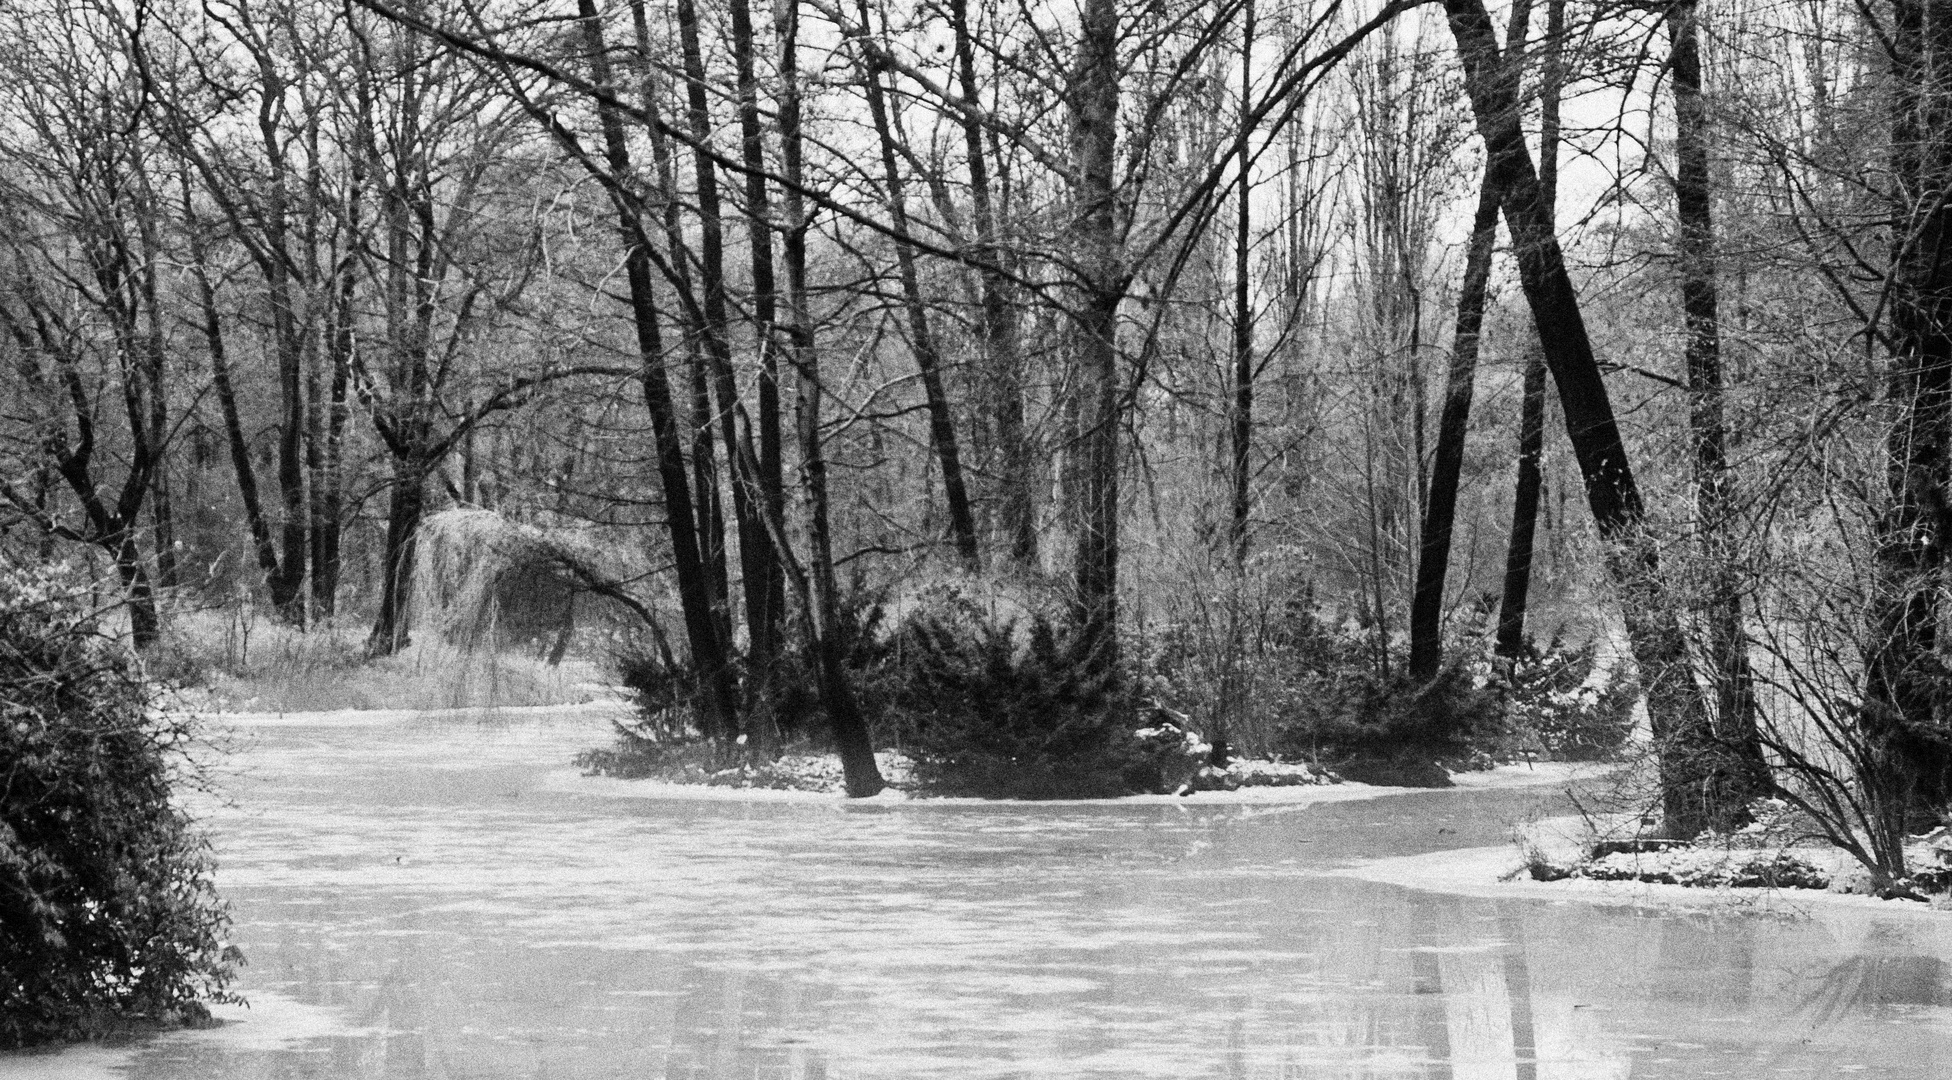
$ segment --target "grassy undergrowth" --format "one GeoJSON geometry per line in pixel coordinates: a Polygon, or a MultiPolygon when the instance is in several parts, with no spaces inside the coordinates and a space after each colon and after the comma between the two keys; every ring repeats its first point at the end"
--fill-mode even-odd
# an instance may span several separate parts
{"type": "Polygon", "coordinates": [[[594,663],[573,658],[553,667],[534,655],[419,640],[396,655],[368,659],[364,623],[325,624],[302,630],[249,612],[189,612],[172,619],[163,645],[149,660],[153,676],[180,687],[190,705],[215,711],[274,712],[397,709],[416,710],[577,704],[605,695],[604,680],[594,663]]]}

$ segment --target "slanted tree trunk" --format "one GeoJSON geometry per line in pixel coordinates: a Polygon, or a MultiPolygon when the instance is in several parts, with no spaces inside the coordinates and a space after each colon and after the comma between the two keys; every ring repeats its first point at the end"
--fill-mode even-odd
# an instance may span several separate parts
{"type": "Polygon", "coordinates": [[[1705,591],[1699,602],[1707,624],[1706,659],[1713,711],[1708,728],[1690,733],[1699,745],[1674,747],[1683,770],[1692,762],[1696,775],[1687,779],[1703,820],[1722,832],[1748,823],[1748,805],[1769,791],[1770,779],[1756,727],[1754,689],[1733,538],[1733,478],[1726,459],[1723,374],[1719,349],[1718,297],[1708,155],[1709,142],[1698,39],[1698,9],[1694,0],[1678,0],[1666,15],[1671,39],[1671,82],[1676,114],[1676,190],[1686,369],[1698,535],[1705,591]]]}
{"type": "MultiPolygon", "coordinates": [[[[1410,618],[1409,673],[1414,680],[1427,681],[1437,676],[1442,664],[1442,621],[1456,504],[1464,455],[1500,205],[1499,193],[1492,183],[1493,170],[1488,159],[1481,183],[1458,301],[1451,359],[1425,501],[1410,618]]],[[[1529,0],[1519,0],[1513,7],[1508,25],[1506,57],[1508,63],[1520,69],[1531,7],[1529,0]]]]}
{"type": "Polygon", "coordinates": [[[1412,678],[1423,681],[1433,679],[1442,667],[1442,620],[1448,564],[1477,363],[1499,208],[1497,192],[1488,183],[1489,170],[1481,187],[1457,306],[1456,327],[1421,531],[1416,581],[1411,607],[1409,669],[1412,678]]]}
{"type": "MultiPolygon", "coordinates": [[[[643,225],[641,203],[633,201],[621,187],[633,174],[623,122],[614,106],[598,105],[611,181],[612,199],[619,216],[620,237],[625,246],[630,303],[640,353],[642,390],[652,429],[681,606],[701,698],[704,731],[728,732],[738,730],[736,677],[729,659],[729,642],[720,634],[699,546],[690,485],[671,389],[664,365],[664,352],[652,279],[651,237],[643,225]]],[[[579,15],[584,21],[594,84],[609,89],[613,81],[595,0],[578,0],[579,15]]]]}
{"type": "MultiPolygon", "coordinates": [[[[863,47],[859,59],[872,120],[878,139],[891,224],[896,236],[897,265],[910,331],[911,343],[923,387],[930,425],[931,443],[940,466],[952,541],[960,561],[973,570],[980,558],[973,514],[970,508],[954,421],[942,378],[942,362],[935,343],[920,288],[913,245],[909,240],[909,222],[887,99],[881,84],[882,71],[873,50],[863,47]]],[[[865,0],[856,3],[863,35],[872,27],[871,15],[865,0]]]]}
{"type": "MultiPolygon", "coordinates": [[[[1564,260],[1519,121],[1517,85],[1508,66],[1502,63],[1491,20],[1480,0],[1445,0],[1445,9],[1465,69],[1467,90],[1500,194],[1520,271],[1520,278],[1562,406],[1570,442],[1584,479],[1590,512],[1609,551],[1606,564],[1616,587],[1657,744],[1672,745],[1680,732],[1698,730],[1705,719],[1678,625],[1658,586],[1658,553],[1646,531],[1644,509],[1564,260]]],[[[1687,790],[1667,782],[1672,761],[1662,758],[1664,828],[1672,835],[1692,835],[1706,826],[1687,790]]]]}
{"type": "MultiPolygon", "coordinates": [[[[1494,651],[1507,660],[1518,660],[1526,649],[1525,628],[1542,486],[1542,465],[1547,379],[1544,354],[1535,341],[1527,343],[1522,384],[1513,510],[1494,651]]],[[[1564,78],[1564,0],[1548,0],[1541,69],[1539,186],[1546,215],[1556,220],[1556,183],[1561,121],[1560,106],[1564,78]]]]}
{"type": "Polygon", "coordinates": [[[805,620],[820,698],[842,760],[846,793],[852,797],[869,797],[886,787],[874,757],[869,727],[844,665],[847,636],[841,629],[832,547],[826,467],[820,429],[821,394],[820,364],[808,294],[806,241],[808,220],[802,200],[803,150],[797,45],[799,13],[797,0],[785,0],[775,11],[781,51],[782,90],[778,118],[786,177],[784,254],[788,289],[790,351],[799,384],[797,426],[802,455],[801,477],[806,500],[809,593],[805,620]]]}
{"type": "Polygon", "coordinates": [[[1952,453],[1952,216],[1952,119],[1945,106],[1952,89],[1952,13],[1944,5],[1916,0],[1892,0],[1888,27],[1892,72],[1891,156],[1895,226],[1889,271],[1887,402],[1893,414],[1886,444],[1888,494],[1878,527],[1863,719],[1875,759],[1884,766],[1873,780],[1906,829],[1918,832],[1952,804],[1952,734],[1941,717],[1946,695],[1938,632],[1947,556],[1948,453],[1952,453]]]}

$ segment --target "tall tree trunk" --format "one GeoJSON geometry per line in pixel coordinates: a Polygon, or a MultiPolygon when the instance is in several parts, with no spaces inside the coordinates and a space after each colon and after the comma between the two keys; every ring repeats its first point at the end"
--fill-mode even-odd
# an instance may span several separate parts
{"type": "Polygon", "coordinates": [[[271,528],[262,506],[247,435],[243,428],[232,381],[230,364],[213,287],[209,278],[206,259],[195,223],[191,223],[192,273],[197,283],[203,330],[211,370],[213,390],[217,398],[229,453],[257,563],[268,585],[280,577],[277,548],[271,528]]]}
{"type": "MultiPolygon", "coordinates": [[[[1656,740],[1671,743],[1676,733],[1700,727],[1702,706],[1676,619],[1658,589],[1658,553],[1646,531],[1644,510],[1606,390],[1520,124],[1518,88],[1509,67],[1501,62],[1493,25],[1480,0],[1445,0],[1445,9],[1465,69],[1467,90],[1493,173],[1548,370],[1556,383],[1572,448],[1585,483],[1589,507],[1603,541],[1609,545],[1608,570],[1615,583],[1656,740]]],[[[1685,792],[1664,783],[1665,830],[1691,836],[1703,826],[1685,792]]],[[[1663,782],[1671,762],[1662,759],[1663,782]]]]}
{"type": "MultiPolygon", "coordinates": [[[[1525,628],[1540,503],[1547,380],[1543,350],[1528,342],[1525,353],[1513,511],[1494,652],[1509,660],[1518,660],[1525,651],[1525,628]]],[[[1561,120],[1561,98],[1564,81],[1564,0],[1548,0],[1540,85],[1540,139],[1539,184],[1546,215],[1556,221],[1556,189],[1561,120]]]]}
{"type": "Polygon", "coordinates": [[[1526,343],[1521,402],[1513,512],[1494,649],[1496,655],[1513,661],[1523,658],[1527,648],[1525,630],[1542,488],[1542,464],[1548,372],[1542,349],[1535,340],[1526,343]]]}
{"type": "Polygon", "coordinates": [[[1707,730],[1682,733],[1692,744],[1675,747],[1680,769],[1694,768],[1687,785],[1701,818],[1722,832],[1747,824],[1749,803],[1767,793],[1771,782],[1756,730],[1754,683],[1742,613],[1742,593],[1733,538],[1733,479],[1726,459],[1723,374],[1719,349],[1718,299],[1708,154],[1709,140],[1698,39],[1698,9],[1694,0],[1678,0],[1666,15],[1671,39],[1671,82],[1676,114],[1676,190],[1683,317],[1697,524],[1706,591],[1700,602],[1708,627],[1707,662],[1714,709],[1707,730]]]}
{"type": "Polygon", "coordinates": [[[806,622],[821,700],[842,761],[846,792],[851,797],[869,797],[886,787],[874,757],[869,727],[843,662],[848,636],[841,627],[832,547],[826,467],[820,429],[821,395],[820,364],[808,294],[806,241],[808,222],[800,192],[803,172],[800,77],[797,64],[798,0],[787,0],[775,10],[780,44],[782,88],[778,118],[786,176],[784,253],[788,292],[790,350],[799,383],[797,423],[802,455],[801,477],[806,500],[810,593],[806,622]]]}
{"type": "Polygon", "coordinates": [[[1424,682],[1435,677],[1442,667],[1442,618],[1457,496],[1460,483],[1499,208],[1498,193],[1490,186],[1490,169],[1482,182],[1457,307],[1455,332],[1421,532],[1417,570],[1410,617],[1409,675],[1424,682]]]}
{"type": "MultiPolygon", "coordinates": [[[[625,246],[630,302],[640,355],[642,391],[651,422],[680,599],[691,654],[703,701],[701,729],[725,733],[738,729],[736,677],[729,656],[729,642],[721,635],[703,566],[682,440],[667,374],[653,287],[650,233],[643,227],[641,204],[633,202],[621,191],[613,191],[621,240],[625,246]]],[[[599,106],[607,163],[616,184],[627,184],[633,172],[624,127],[616,108],[599,106]]],[[[578,0],[579,15],[585,22],[594,84],[607,89],[613,82],[595,0],[578,0]]]]}
{"type": "Polygon", "coordinates": [[[375,624],[368,643],[368,653],[374,656],[393,655],[410,644],[408,608],[412,594],[419,527],[425,512],[425,465],[407,457],[395,457],[389,495],[387,525],[382,558],[381,598],[375,624]]]}
{"type": "MultiPolygon", "coordinates": [[[[970,186],[972,211],[982,262],[978,272],[982,314],[981,324],[986,384],[991,395],[1000,459],[1000,514],[1011,561],[1022,569],[1036,565],[1038,544],[1035,486],[1039,471],[1025,426],[1022,352],[1012,284],[1004,268],[1007,253],[1002,242],[982,124],[973,114],[961,115],[970,186]]],[[[973,40],[968,19],[968,0],[949,0],[958,79],[964,101],[981,102],[975,68],[973,40]]]]}
{"type": "MultiPolygon", "coordinates": [[[[898,164],[888,104],[881,83],[881,69],[874,52],[863,44],[860,59],[872,121],[878,138],[891,223],[896,236],[897,267],[910,329],[911,342],[924,389],[932,443],[941,471],[952,540],[961,563],[973,570],[979,563],[979,555],[974,518],[969,503],[954,423],[942,376],[941,365],[920,288],[914,250],[910,240],[903,182],[898,164]]],[[[866,0],[857,0],[863,35],[873,26],[866,0]]]]}
{"type": "MultiPolygon", "coordinates": [[[[680,310],[685,316],[686,390],[688,396],[693,497],[702,570],[720,640],[728,643],[728,657],[732,635],[724,514],[714,447],[706,341],[709,328],[696,315],[701,309],[689,270],[694,258],[683,228],[683,199],[679,198],[672,143],[661,127],[651,125],[650,138],[655,175],[663,207],[662,221],[668,252],[671,286],[681,294],[680,310]]],[[[640,106],[648,117],[660,116],[662,92],[644,0],[630,0],[640,79],[640,106]]]]}
{"type": "MultiPolygon", "coordinates": [[[[779,517],[784,511],[781,428],[775,328],[777,318],[770,215],[764,169],[764,138],[759,116],[754,35],[748,0],[730,0],[742,161],[744,166],[754,320],[754,346],[759,360],[756,401],[756,424],[758,431],[756,490],[767,517],[779,517]]],[[[769,679],[783,628],[785,589],[781,557],[762,530],[751,547],[742,544],[750,651],[748,670],[764,681],[769,679]]]]}
{"type": "MultiPolygon", "coordinates": [[[[1457,497],[1464,455],[1500,205],[1499,193],[1492,183],[1493,170],[1488,158],[1478,198],[1457,305],[1452,353],[1424,508],[1409,624],[1410,646],[1408,668],[1413,679],[1425,681],[1435,678],[1442,666],[1442,619],[1457,497]]],[[[1508,24],[1506,62],[1514,66],[1513,79],[1522,77],[1523,52],[1531,11],[1529,0],[1514,3],[1508,24]]]]}
{"type": "Polygon", "coordinates": [[[1249,267],[1252,242],[1250,124],[1248,113],[1252,90],[1252,51],[1256,26],[1256,8],[1253,0],[1247,0],[1243,16],[1240,100],[1235,136],[1238,182],[1235,225],[1232,399],[1230,413],[1230,485],[1229,543],[1236,571],[1245,565],[1249,541],[1254,388],[1254,315],[1249,267]]]}
{"type": "Polygon", "coordinates": [[[1937,626],[1946,571],[1948,464],[1952,443],[1952,250],[1952,118],[1945,104],[1952,93],[1952,10],[1921,0],[1893,0],[1889,25],[1894,91],[1891,138],[1897,222],[1888,277],[1890,370],[1885,393],[1894,417],[1887,438],[1887,501],[1879,520],[1864,713],[1873,751],[1882,764],[1879,794],[1906,828],[1916,832],[1952,804],[1952,739],[1941,716],[1945,696],[1937,626]]]}
{"type": "Polygon", "coordinates": [[[1085,0],[1081,13],[1078,55],[1068,90],[1076,158],[1074,229],[1081,276],[1076,326],[1079,425],[1077,435],[1077,530],[1074,588],[1080,647],[1099,664],[1114,665],[1117,658],[1117,574],[1119,558],[1119,410],[1117,313],[1126,285],[1117,231],[1115,196],[1116,129],[1119,97],[1117,0],[1085,0]]]}
{"type": "Polygon", "coordinates": [[[755,589],[759,590],[760,624],[764,625],[766,581],[771,545],[764,526],[757,469],[749,469],[745,461],[756,460],[757,454],[741,454],[741,438],[735,422],[739,398],[728,335],[729,317],[724,271],[722,216],[714,163],[705,149],[711,137],[707,84],[695,0],[677,0],[676,7],[687,86],[688,122],[697,147],[694,156],[696,195],[700,227],[699,259],[705,321],[704,333],[713,391],[716,397],[714,416],[730,473],[733,511],[738,534],[746,600],[748,633],[755,625],[755,589]]]}

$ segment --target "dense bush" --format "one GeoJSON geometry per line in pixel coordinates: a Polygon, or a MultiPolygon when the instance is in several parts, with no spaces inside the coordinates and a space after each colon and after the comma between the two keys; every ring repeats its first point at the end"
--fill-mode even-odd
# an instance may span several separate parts
{"type": "Polygon", "coordinates": [[[1570,761],[1606,760],[1618,753],[1631,731],[1635,692],[1629,683],[1617,679],[1603,687],[1595,686],[1591,677],[1595,659],[1595,643],[1567,647],[1556,638],[1542,651],[1528,643],[1525,655],[1509,667],[1508,725],[1518,740],[1554,759],[1570,761]]]}
{"type": "Polygon", "coordinates": [[[1129,690],[1132,681],[1040,614],[1021,619],[994,615],[960,597],[951,596],[904,621],[885,678],[890,685],[890,702],[901,724],[904,749],[914,758],[916,780],[936,793],[1007,798],[1089,798],[1159,790],[1181,740],[1145,740],[1136,735],[1140,711],[1129,690]]]}
{"type": "Polygon", "coordinates": [[[1268,643],[1261,662],[1278,687],[1271,703],[1274,753],[1282,758],[1320,762],[1349,779],[1376,783],[1442,786],[1449,782],[1443,765],[1460,766],[1476,762],[1502,732],[1503,703],[1494,688],[1459,661],[1446,666],[1433,681],[1421,683],[1408,677],[1405,657],[1377,628],[1324,618],[1310,605],[1294,605],[1286,613],[1278,632],[1268,643]]]}
{"type": "Polygon", "coordinates": [[[172,783],[180,779],[187,732],[184,722],[155,709],[134,658],[97,633],[83,593],[59,584],[52,574],[0,563],[0,1048],[97,1035],[130,1023],[194,1021],[207,1016],[200,999],[223,1000],[237,954],[223,943],[228,915],[212,889],[206,845],[171,798],[172,783]]]}

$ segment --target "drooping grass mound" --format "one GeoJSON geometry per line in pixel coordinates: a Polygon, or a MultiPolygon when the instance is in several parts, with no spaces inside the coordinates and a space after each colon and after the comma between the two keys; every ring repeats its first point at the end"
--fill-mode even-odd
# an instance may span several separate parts
{"type": "Polygon", "coordinates": [[[154,708],[134,657],[96,631],[85,593],[60,584],[52,574],[0,561],[0,1049],[100,1035],[131,1026],[195,1022],[209,1016],[201,1001],[223,999],[238,954],[223,943],[229,916],[212,888],[208,847],[171,798],[188,734],[184,722],[154,708]]]}

